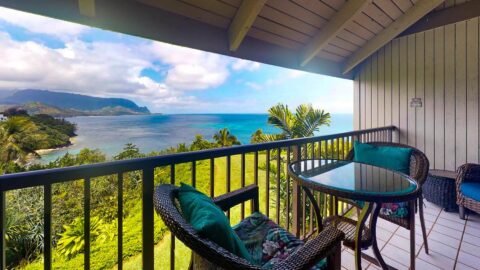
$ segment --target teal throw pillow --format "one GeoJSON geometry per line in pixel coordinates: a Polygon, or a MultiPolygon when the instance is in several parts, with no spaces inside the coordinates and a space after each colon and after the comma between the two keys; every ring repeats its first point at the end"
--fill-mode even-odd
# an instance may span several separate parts
{"type": "Polygon", "coordinates": [[[200,192],[191,186],[182,183],[178,193],[178,198],[181,210],[183,215],[186,220],[199,234],[238,256],[242,257],[249,261],[252,261],[251,257],[244,244],[230,226],[229,221],[222,210],[213,202],[211,198],[200,192]]]}
{"type": "Polygon", "coordinates": [[[366,143],[361,143],[357,141],[354,144],[354,161],[359,162],[370,164],[376,166],[381,167],[400,172],[407,174],[410,174],[410,159],[412,152],[412,148],[407,148],[387,146],[377,146],[366,143]]]}

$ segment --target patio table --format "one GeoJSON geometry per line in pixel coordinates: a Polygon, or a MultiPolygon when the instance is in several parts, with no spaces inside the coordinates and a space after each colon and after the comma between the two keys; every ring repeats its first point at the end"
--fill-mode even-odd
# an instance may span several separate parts
{"type": "Polygon", "coordinates": [[[416,199],[419,195],[420,191],[416,181],[406,174],[371,165],[351,161],[327,159],[310,159],[290,163],[288,167],[288,173],[303,190],[312,203],[320,230],[325,226],[334,226],[343,231],[346,236],[343,244],[354,249],[356,269],[362,269],[361,262],[363,257],[385,269],[392,269],[383,259],[379,250],[376,238],[376,224],[382,203],[411,201],[416,199]],[[339,199],[354,203],[363,202],[363,206],[356,220],[338,214],[337,206],[339,199]],[[311,190],[317,191],[331,195],[334,199],[332,204],[333,211],[328,218],[323,219],[317,202],[311,190]],[[371,246],[376,260],[360,251],[371,246]],[[370,215],[370,221],[366,224],[370,215]]]}

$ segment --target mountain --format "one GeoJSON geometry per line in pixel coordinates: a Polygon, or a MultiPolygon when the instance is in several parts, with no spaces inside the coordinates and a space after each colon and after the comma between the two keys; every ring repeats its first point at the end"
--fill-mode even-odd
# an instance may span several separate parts
{"type": "Polygon", "coordinates": [[[60,92],[56,92],[45,90],[20,90],[6,97],[0,99],[0,104],[15,104],[25,108],[31,113],[44,113],[51,114],[46,111],[52,111],[51,115],[64,116],[97,115],[113,115],[146,114],[151,114],[147,107],[140,107],[131,100],[119,98],[101,98],[84,95],[60,92]]]}

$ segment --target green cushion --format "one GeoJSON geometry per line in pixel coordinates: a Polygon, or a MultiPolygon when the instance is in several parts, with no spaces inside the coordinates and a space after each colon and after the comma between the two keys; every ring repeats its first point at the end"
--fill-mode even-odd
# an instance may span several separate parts
{"type": "Polygon", "coordinates": [[[244,258],[249,261],[252,261],[251,256],[242,242],[230,226],[229,221],[222,210],[213,202],[211,198],[200,192],[191,186],[182,183],[178,193],[178,199],[182,213],[187,222],[203,237],[207,238],[222,247],[236,255],[244,258]]]}
{"type": "Polygon", "coordinates": [[[410,172],[410,158],[412,153],[412,149],[408,148],[385,146],[377,146],[366,143],[361,143],[355,140],[354,147],[354,161],[359,162],[365,163],[389,169],[407,174],[411,173],[410,172]]]}

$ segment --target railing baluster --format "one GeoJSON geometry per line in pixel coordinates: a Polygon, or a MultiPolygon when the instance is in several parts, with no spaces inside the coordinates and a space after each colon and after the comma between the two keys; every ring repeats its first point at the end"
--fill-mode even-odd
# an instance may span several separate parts
{"type": "Polygon", "coordinates": [[[191,168],[192,184],[193,187],[196,187],[196,161],[192,161],[191,168]]]}
{"type": "Polygon", "coordinates": [[[302,189],[302,224],[303,238],[305,238],[307,233],[306,221],[307,217],[306,208],[306,194],[304,190],[302,189]]]}
{"type": "MultiPolygon", "coordinates": [[[[226,158],[226,193],[229,193],[231,190],[231,157],[229,154],[226,158]]],[[[228,209],[227,214],[228,219],[230,219],[230,209],[229,211],[228,209]]]]}
{"type": "MultiPolygon", "coordinates": [[[[170,253],[170,269],[173,270],[175,269],[175,237],[172,233],[170,239],[171,244],[170,253]]],[[[170,181],[172,185],[175,185],[176,180],[175,171],[175,164],[171,164],[170,167],[170,181]]],[[[152,261],[154,256],[152,251],[152,261]]],[[[152,243],[153,241],[153,233],[152,235],[152,243]]],[[[153,183],[153,178],[152,181],[153,183]]],[[[152,266],[153,268],[153,263],[152,266]]]]}
{"type": "MultiPolygon", "coordinates": [[[[286,228],[288,232],[290,228],[290,177],[287,173],[286,182],[286,192],[287,196],[286,201],[287,199],[286,206],[286,228]]],[[[287,148],[287,166],[289,166],[290,162],[290,155],[291,153],[289,145],[287,148]]]]}
{"type": "Polygon", "coordinates": [[[215,162],[214,158],[211,158],[210,161],[210,197],[212,197],[212,199],[215,195],[215,188],[214,184],[215,172],[215,162]]]}
{"type": "Polygon", "coordinates": [[[312,145],[311,154],[311,158],[314,159],[315,157],[315,142],[314,142],[310,145],[312,145]]]}
{"type": "MultiPolygon", "coordinates": [[[[313,221],[314,217],[313,206],[313,202],[310,201],[309,203],[310,207],[309,220],[310,232],[313,232],[313,223],[314,225],[313,221]]],[[[306,204],[307,198],[307,197],[304,197],[304,198],[306,204]]]]}
{"type": "Polygon", "coordinates": [[[276,220],[278,225],[280,225],[280,215],[281,211],[280,195],[280,175],[281,169],[280,171],[281,165],[281,148],[278,148],[277,151],[277,159],[276,182],[276,220]]]}
{"type": "MultiPolygon", "coordinates": [[[[293,218],[292,223],[294,235],[298,237],[300,236],[301,228],[301,223],[300,225],[301,219],[300,207],[301,205],[301,197],[300,188],[296,181],[293,181],[293,194],[292,198],[293,210],[292,208],[293,218]]],[[[294,148],[294,161],[300,161],[301,159],[301,146],[299,145],[295,145],[294,148]]]]}
{"type": "Polygon", "coordinates": [[[337,151],[337,159],[340,159],[340,138],[338,138],[336,139],[337,151]]]}
{"type": "Polygon", "coordinates": [[[90,269],[90,197],[91,179],[87,177],[84,181],[84,269],[90,269]]]}
{"type": "MultiPolygon", "coordinates": [[[[241,186],[242,188],[245,187],[245,176],[246,170],[245,166],[246,166],[245,154],[243,153],[241,156],[241,186]]],[[[241,204],[241,219],[243,220],[245,217],[245,205],[243,201],[241,204]]]]}
{"type": "Polygon", "coordinates": [[[117,201],[117,205],[118,233],[118,248],[117,252],[118,270],[122,270],[123,268],[123,173],[119,173],[117,177],[118,181],[117,201]]]}
{"type": "MultiPolygon", "coordinates": [[[[152,270],[154,266],[154,219],[153,199],[154,183],[154,168],[144,168],[143,171],[143,177],[142,190],[143,194],[142,205],[142,263],[143,269],[152,270]]],[[[172,258],[171,263],[171,267],[174,266],[174,261],[172,258]]]]}
{"type": "Polygon", "coordinates": [[[270,201],[270,150],[266,150],[266,213],[267,217],[270,217],[270,209],[269,205],[270,201]]]}
{"type": "MultiPolygon", "coordinates": [[[[253,170],[254,174],[254,184],[258,186],[258,151],[255,151],[254,154],[254,166],[253,170]]],[[[251,211],[253,211],[254,207],[253,203],[254,203],[252,199],[251,204],[251,211]]]]}
{"type": "Polygon", "coordinates": [[[257,185],[258,185],[258,161],[259,155],[257,150],[254,155],[254,184],[257,185]]]}
{"type": "Polygon", "coordinates": [[[6,238],[5,240],[6,232],[6,212],[5,214],[6,206],[6,192],[4,191],[0,191],[0,265],[1,269],[6,269],[6,238]]]}
{"type": "Polygon", "coordinates": [[[52,188],[51,184],[44,185],[44,240],[44,269],[47,270],[51,269],[52,264],[51,243],[51,228],[52,196],[52,188]]]}

